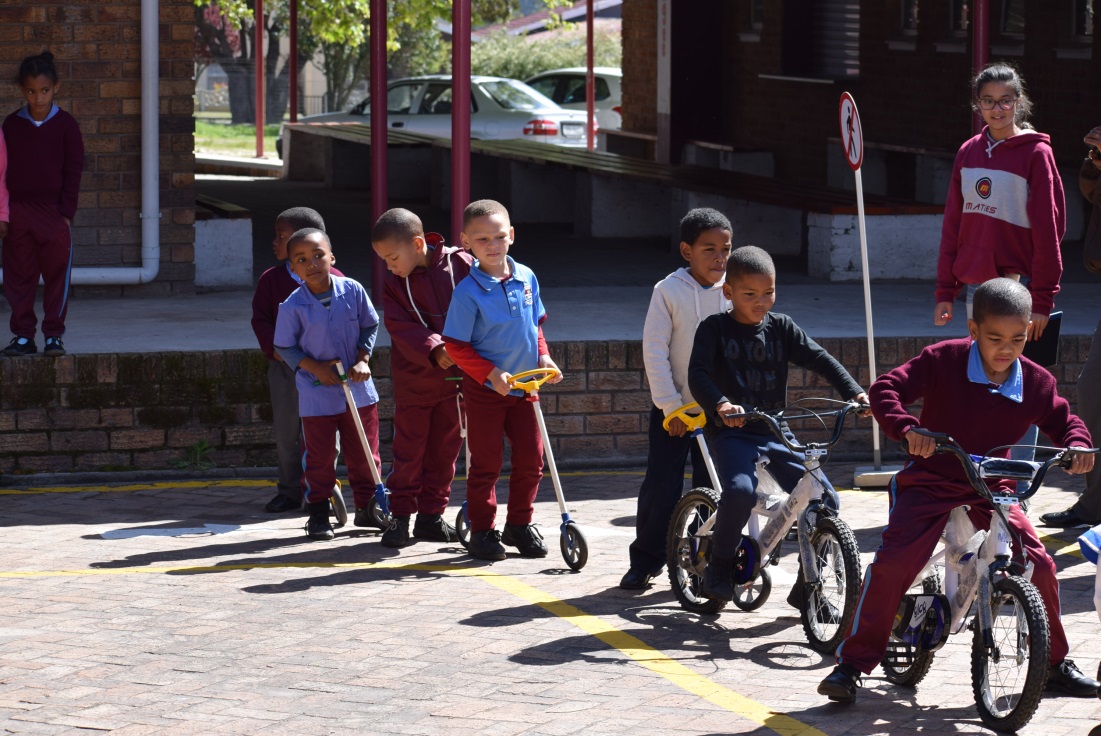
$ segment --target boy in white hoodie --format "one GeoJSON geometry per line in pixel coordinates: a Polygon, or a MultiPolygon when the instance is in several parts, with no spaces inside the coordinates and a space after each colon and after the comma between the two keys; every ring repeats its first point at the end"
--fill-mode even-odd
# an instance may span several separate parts
{"type": "Polygon", "coordinates": [[[640,488],[636,520],[636,538],[629,548],[630,566],[620,583],[620,589],[643,590],[665,565],[665,536],[674,508],[683,491],[685,462],[691,452],[693,471],[693,487],[709,487],[711,482],[697,444],[687,433],[685,423],[673,418],[667,431],[663,426],[665,418],[679,407],[694,402],[687,385],[688,364],[697,327],[705,317],[730,310],[730,302],[724,297],[722,288],[728,258],[732,248],[732,230],[729,220],[717,210],[697,207],[686,214],[680,224],[680,253],[689,265],[673,272],[655,285],[644,326],[643,351],[646,372],[654,406],[650,412],[648,432],[649,446],[646,474],[640,488]]]}

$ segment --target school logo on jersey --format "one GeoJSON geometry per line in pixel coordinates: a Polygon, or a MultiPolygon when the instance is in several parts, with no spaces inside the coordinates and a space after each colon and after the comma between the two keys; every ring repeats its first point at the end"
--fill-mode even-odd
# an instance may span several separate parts
{"type": "Polygon", "coordinates": [[[525,284],[524,289],[524,304],[528,306],[532,305],[533,301],[533,294],[532,289],[530,284],[525,284]]]}
{"type": "Polygon", "coordinates": [[[975,192],[983,199],[987,199],[990,197],[992,190],[992,180],[988,177],[982,177],[975,182],[975,192]]]}

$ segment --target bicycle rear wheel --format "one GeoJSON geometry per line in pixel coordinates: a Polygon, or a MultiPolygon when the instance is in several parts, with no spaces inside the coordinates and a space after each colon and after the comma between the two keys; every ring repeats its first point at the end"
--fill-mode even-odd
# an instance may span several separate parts
{"type": "Polygon", "coordinates": [[[669,577],[675,596],[683,609],[697,613],[716,614],[725,607],[726,601],[709,598],[702,593],[703,576],[710,544],[710,535],[698,535],[700,528],[715,514],[719,501],[719,495],[711,489],[698,488],[690,491],[682,497],[675,507],[667,536],[667,564],[669,577]]]}
{"type": "MultiPolygon", "coordinates": [[[[881,664],[887,679],[894,684],[906,687],[916,687],[924,678],[931,667],[935,653],[930,651],[919,651],[909,643],[897,640],[893,636],[888,644],[888,654],[881,664]]],[[[940,589],[940,576],[935,570],[922,580],[922,592],[926,594],[937,594],[940,589]]]]}
{"type": "Polygon", "coordinates": [[[811,647],[822,653],[829,654],[834,652],[848,630],[856,609],[860,584],[859,548],[853,532],[842,519],[820,515],[810,540],[817,572],[818,584],[808,590],[800,615],[803,627],[811,647]]]}
{"type": "Polygon", "coordinates": [[[1039,591],[1029,582],[1015,576],[995,581],[991,603],[992,623],[990,632],[991,646],[987,647],[981,626],[976,625],[972,649],[972,681],[974,697],[982,721],[993,730],[1014,732],[1025,726],[1037,710],[1047,678],[1050,647],[1049,624],[1039,591]]]}

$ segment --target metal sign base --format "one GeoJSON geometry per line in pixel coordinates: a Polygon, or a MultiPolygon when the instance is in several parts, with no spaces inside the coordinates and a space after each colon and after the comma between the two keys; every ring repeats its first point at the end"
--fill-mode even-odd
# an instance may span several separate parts
{"type": "Polygon", "coordinates": [[[871,465],[867,466],[857,466],[854,471],[853,487],[863,489],[880,489],[888,486],[896,473],[902,470],[904,466],[882,466],[878,467],[871,465]]]}

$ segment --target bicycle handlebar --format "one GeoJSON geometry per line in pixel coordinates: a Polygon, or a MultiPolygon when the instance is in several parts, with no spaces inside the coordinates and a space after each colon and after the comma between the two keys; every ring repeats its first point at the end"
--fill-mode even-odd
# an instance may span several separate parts
{"type": "Polygon", "coordinates": [[[829,449],[839,441],[845,420],[850,412],[869,409],[868,405],[848,400],[840,409],[818,412],[809,412],[795,416],[785,415],[784,410],[776,414],[771,414],[754,410],[748,411],[742,414],[728,414],[723,416],[750,419],[759,419],[765,422],[773,433],[789,450],[799,453],[805,452],[808,448],[829,449]],[[831,438],[825,443],[809,443],[805,445],[790,439],[784,432],[780,422],[794,421],[804,419],[820,419],[826,416],[837,416],[831,438]]]}
{"type": "MultiPolygon", "coordinates": [[[[1039,463],[1031,461],[972,455],[963,450],[956,441],[947,434],[934,432],[918,427],[912,427],[909,431],[931,438],[936,442],[935,453],[940,454],[944,453],[953,455],[960,460],[968,480],[975,491],[982,497],[990,499],[992,494],[988,486],[983,482],[983,478],[1002,478],[1022,480],[1032,479],[1032,483],[1027,491],[1016,495],[1021,500],[1028,500],[1038,491],[1046,474],[1052,465],[1057,464],[1064,468],[1068,467],[1075,454],[1094,454],[1101,452],[1100,448],[1042,448],[1055,450],[1055,454],[1045,462],[1039,463]]],[[[908,452],[908,442],[904,444],[908,452]]]]}

